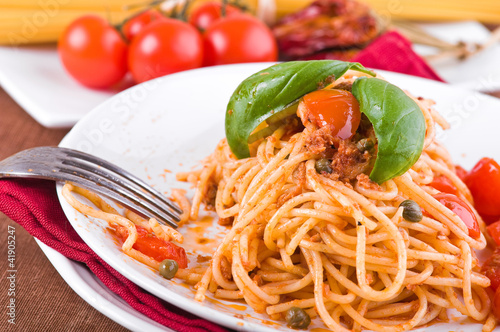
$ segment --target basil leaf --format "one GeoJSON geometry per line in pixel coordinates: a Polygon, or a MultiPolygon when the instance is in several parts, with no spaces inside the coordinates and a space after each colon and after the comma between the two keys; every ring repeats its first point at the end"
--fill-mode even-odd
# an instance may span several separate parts
{"type": "Polygon", "coordinates": [[[226,110],[225,127],[227,141],[232,151],[238,159],[249,157],[248,138],[258,125],[273,115],[282,111],[293,102],[310,92],[327,85],[344,74],[347,70],[352,69],[375,76],[372,72],[366,69],[358,63],[353,63],[331,60],[322,60],[320,61],[298,61],[281,63],[260,71],[244,80],[237,88],[231,97],[226,110]]]}
{"type": "Polygon", "coordinates": [[[380,184],[404,173],[416,162],[422,153],[426,129],[425,119],[419,106],[399,88],[383,80],[375,78],[359,78],[353,83],[352,92],[360,104],[360,109],[368,118],[373,125],[378,142],[378,151],[374,167],[370,175],[370,179],[380,184]]]}

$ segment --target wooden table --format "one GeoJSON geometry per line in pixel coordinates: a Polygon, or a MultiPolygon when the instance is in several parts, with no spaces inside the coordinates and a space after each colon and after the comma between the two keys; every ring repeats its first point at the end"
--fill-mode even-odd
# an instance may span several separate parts
{"type": "MultiPolygon", "coordinates": [[[[0,212],[0,271],[1,279],[0,286],[1,302],[0,331],[108,331],[118,332],[126,330],[97,311],[79,297],[62,279],[30,235],[23,229],[0,212]],[[7,263],[7,248],[6,241],[7,229],[9,225],[16,228],[16,241],[18,245],[16,254],[18,266],[17,274],[16,315],[16,325],[14,329],[8,322],[5,314],[7,287],[6,277],[7,263]]],[[[0,88],[0,160],[21,150],[36,146],[51,145],[57,145],[70,129],[51,129],[45,128],[37,123],[0,88]]],[[[492,94],[500,98],[500,91],[492,94]]]]}

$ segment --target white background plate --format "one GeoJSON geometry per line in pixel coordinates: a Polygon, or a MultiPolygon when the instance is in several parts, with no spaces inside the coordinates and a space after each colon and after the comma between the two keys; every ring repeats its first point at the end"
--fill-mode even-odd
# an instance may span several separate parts
{"type": "MultiPolygon", "coordinates": [[[[251,74],[267,66],[267,64],[245,64],[201,69],[172,75],[139,85],[121,93],[100,105],[78,123],[62,142],[61,146],[75,148],[104,158],[121,166],[137,175],[163,192],[168,193],[170,189],[182,187],[189,190],[189,186],[175,181],[175,172],[189,170],[193,167],[199,165],[199,161],[212,152],[216,144],[224,135],[223,127],[225,107],[231,93],[242,80],[251,74]]],[[[106,223],[89,219],[73,210],[60,196],[61,204],[70,222],[85,242],[110,265],[130,280],[159,297],[197,315],[234,329],[252,331],[264,331],[289,330],[281,325],[270,324],[266,318],[238,305],[229,306],[229,302],[211,300],[200,303],[193,300],[194,291],[177,281],[167,281],[153,271],[123,254],[115,241],[105,229],[106,223]]],[[[399,74],[381,72],[388,80],[415,95],[434,99],[437,103],[437,109],[453,124],[453,129],[446,133],[438,133],[457,162],[468,169],[481,157],[488,156],[500,159],[500,149],[492,149],[500,136],[497,128],[500,120],[500,101],[491,97],[451,87],[441,83],[399,74]]],[[[444,327],[450,330],[480,331],[481,326],[466,320],[457,319],[444,327]]],[[[213,238],[218,227],[206,229],[213,238]]],[[[434,325],[426,331],[440,330],[443,325],[434,325]]],[[[192,238],[188,238],[184,247],[189,251],[192,238]]]]}
{"type": "MultiPolygon", "coordinates": [[[[70,127],[97,105],[114,95],[117,91],[102,91],[86,88],[80,85],[65,72],[59,59],[55,46],[6,47],[0,47],[0,84],[33,118],[46,127],[70,127]]],[[[442,78],[447,82],[471,89],[483,91],[491,91],[500,88],[500,68],[497,64],[500,57],[500,45],[498,43],[489,49],[465,61],[461,61],[450,59],[432,63],[433,67],[442,78]]],[[[470,42],[484,43],[491,34],[484,26],[475,21],[463,22],[426,24],[419,24],[427,32],[443,40],[454,43],[462,40],[470,42]]],[[[435,53],[435,49],[417,46],[415,50],[418,54],[427,55],[435,53]]]]}
{"type": "Polygon", "coordinates": [[[96,90],[83,87],[68,75],[63,68],[58,56],[56,47],[52,45],[44,46],[8,47],[0,47],[0,85],[17,103],[39,123],[49,128],[64,127],[71,127],[92,109],[102,102],[114,95],[120,89],[110,90],[96,90]]]}

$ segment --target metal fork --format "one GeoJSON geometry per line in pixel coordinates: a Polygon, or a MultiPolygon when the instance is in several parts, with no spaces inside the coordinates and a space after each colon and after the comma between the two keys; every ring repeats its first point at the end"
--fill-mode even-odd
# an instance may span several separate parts
{"type": "Polygon", "coordinates": [[[81,187],[101,194],[144,216],[155,218],[161,223],[176,228],[182,211],[179,207],[143,181],[129,172],[100,158],[78,151],[66,148],[54,147],[38,147],[22,151],[0,162],[0,178],[11,177],[46,179],[61,181],[67,181],[81,187]]]}

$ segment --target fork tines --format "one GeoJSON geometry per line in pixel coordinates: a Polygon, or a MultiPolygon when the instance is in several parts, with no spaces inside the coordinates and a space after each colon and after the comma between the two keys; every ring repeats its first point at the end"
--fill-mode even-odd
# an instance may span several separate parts
{"type": "Polygon", "coordinates": [[[159,222],[176,228],[182,210],[164,196],[136,176],[125,170],[100,158],[76,150],[54,147],[40,147],[20,152],[1,163],[3,164],[18,165],[23,164],[31,168],[24,175],[28,177],[48,178],[58,180],[68,181],[86,189],[100,193],[118,202],[141,215],[155,218],[159,222]]]}

